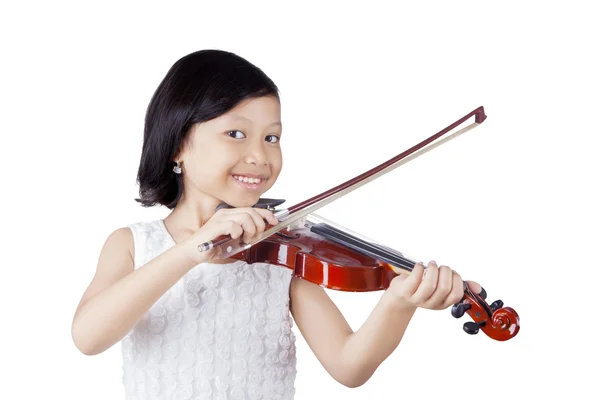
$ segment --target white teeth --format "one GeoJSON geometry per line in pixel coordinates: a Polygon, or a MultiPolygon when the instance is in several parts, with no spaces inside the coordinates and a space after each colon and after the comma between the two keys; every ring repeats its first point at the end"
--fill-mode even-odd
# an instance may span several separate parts
{"type": "Polygon", "coordinates": [[[255,178],[238,176],[234,176],[234,178],[242,182],[255,184],[261,182],[261,179],[259,178],[255,178]]]}

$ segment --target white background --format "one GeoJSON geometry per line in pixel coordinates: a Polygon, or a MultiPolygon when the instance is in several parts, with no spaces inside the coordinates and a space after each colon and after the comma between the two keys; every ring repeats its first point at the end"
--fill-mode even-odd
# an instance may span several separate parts
{"type": "MultiPolygon", "coordinates": [[[[468,317],[456,321],[448,311],[418,310],[399,347],[364,386],[352,390],[340,385],[325,372],[298,333],[297,399],[522,398],[598,398],[599,348],[597,338],[598,238],[598,122],[599,104],[598,18],[589,2],[422,2],[412,6],[388,6],[372,1],[360,4],[295,2],[293,6],[255,1],[217,6],[195,2],[72,2],[35,2],[2,6],[0,27],[3,53],[1,65],[2,197],[1,381],[0,398],[122,399],[120,346],[92,358],[78,353],[70,338],[71,319],[80,297],[93,275],[100,250],[109,232],[128,223],[167,216],[167,208],[144,209],[134,202],[145,109],[154,90],[171,65],[183,55],[206,47],[234,51],[262,68],[282,90],[284,169],[277,184],[265,197],[285,198],[287,207],[328,189],[394,156],[483,105],[488,116],[486,123],[321,210],[318,214],[424,261],[433,259],[484,285],[491,301],[500,298],[521,315],[521,332],[509,342],[496,342],[482,333],[471,337],[461,330],[468,317]]],[[[328,291],[355,330],[360,328],[382,292],[361,294],[328,291]]]]}

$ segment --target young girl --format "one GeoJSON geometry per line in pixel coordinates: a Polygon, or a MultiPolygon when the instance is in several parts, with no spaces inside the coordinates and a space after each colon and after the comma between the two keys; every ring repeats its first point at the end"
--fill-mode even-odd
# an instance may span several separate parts
{"type": "MultiPolygon", "coordinates": [[[[450,268],[430,262],[426,268],[418,263],[409,276],[397,276],[361,328],[354,333],[322,287],[293,277],[291,270],[275,265],[214,258],[214,251],[199,252],[196,246],[225,234],[248,241],[265,230],[265,221],[273,226],[279,222],[270,211],[252,207],[275,182],[282,168],[280,106],[278,88],[260,69],[237,55],[225,51],[207,50],[190,54],[175,62],[157,89],[147,109],[142,153],[138,176],[142,206],[164,205],[173,211],[164,219],[135,223],[111,232],[102,249],[95,276],[84,294],[73,319],[72,334],[76,347],[86,355],[98,354],[121,341],[123,358],[123,378],[127,399],[293,399],[296,373],[295,337],[291,329],[293,319],[313,352],[332,377],[349,388],[363,385],[399,343],[416,308],[445,309],[463,297],[463,280],[450,268]],[[232,206],[215,211],[222,202],[232,206]]],[[[479,293],[481,287],[473,282],[472,289],[479,293]]]]}

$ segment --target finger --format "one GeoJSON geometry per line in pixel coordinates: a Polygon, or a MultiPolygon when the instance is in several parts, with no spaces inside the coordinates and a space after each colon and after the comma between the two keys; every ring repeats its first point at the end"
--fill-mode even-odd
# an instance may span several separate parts
{"type": "Polygon", "coordinates": [[[266,226],[266,224],[264,220],[262,215],[257,211],[259,209],[248,208],[247,209],[243,209],[243,211],[248,213],[248,214],[253,220],[256,227],[256,232],[259,233],[264,231],[266,226]]]}
{"type": "Polygon", "coordinates": [[[246,212],[237,212],[226,217],[237,222],[238,222],[243,230],[242,240],[246,243],[250,242],[252,238],[256,233],[256,225],[254,221],[250,215],[246,212]]]}
{"type": "MultiPolygon", "coordinates": [[[[423,278],[424,271],[425,269],[423,264],[420,262],[416,263],[411,272],[404,280],[403,287],[403,291],[407,297],[411,297],[415,292],[419,286],[423,278]]],[[[398,277],[393,279],[401,279],[398,277]]]]}
{"type": "Polygon", "coordinates": [[[453,287],[453,272],[448,266],[442,265],[438,270],[438,274],[437,285],[436,289],[424,305],[429,308],[438,308],[443,305],[448,296],[451,292],[453,287]]]}
{"type": "Polygon", "coordinates": [[[424,277],[416,291],[413,295],[413,299],[417,304],[422,304],[431,297],[436,288],[439,274],[438,268],[436,263],[432,259],[428,264],[427,268],[425,272],[424,277]]]}
{"type": "Polygon", "coordinates": [[[482,290],[482,288],[480,284],[476,282],[468,280],[466,282],[473,293],[480,294],[482,290]]]}
{"type": "Polygon", "coordinates": [[[452,278],[453,282],[452,290],[445,300],[442,308],[446,308],[461,301],[464,296],[464,286],[463,281],[460,275],[453,270],[452,278]]]}
{"type": "Polygon", "coordinates": [[[266,221],[272,225],[277,225],[279,222],[276,218],[272,212],[266,209],[254,208],[255,212],[262,218],[268,220],[266,221]]]}
{"type": "Polygon", "coordinates": [[[223,222],[225,226],[223,233],[224,234],[229,234],[233,239],[237,239],[238,238],[243,234],[243,230],[241,226],[237,221],[233,220],[226,220],[228,221],[223,221],[223,222]]]}
{"type": "Polygon", "coordinates": [[[221,208],[217,210],[216,210],[214,215],[225,215],[236,211],[236,208],[221,208]]]}
{"type": "Polygon", "coordinates": [[[396,285],[400,285],[401,289],[402,287],[402,292],[404,292],[404,286],[403,282],[407,279],[408,279],[408,275],[407,274],[403,274],[401,273],[396,276],[390,281],[389,288],[391,289],[396,287],[396,285]]]}

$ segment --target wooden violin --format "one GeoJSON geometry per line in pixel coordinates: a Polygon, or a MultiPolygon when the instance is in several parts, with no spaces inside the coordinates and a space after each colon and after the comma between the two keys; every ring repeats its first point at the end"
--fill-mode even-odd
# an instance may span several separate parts
{"type": "MultiPolygon", "coordinates": [[[[225,235],[198,246],[200,252],[216,249],[215,257],[241,259],[249,263],[264,262],[289,268],[295,276],[329,289],[356,292],[367,292],[387,289],[392,279],[400,273],[409,274],[417,262],[400,252],[316,215],[314,211],[372,180],[477,126],[486,119],[483,107],[479,107],[441,131],[386,162],[344,183],[287,209],[275,210],[286,200],[262,199],[254,206],[271,210],[280,223],[267,229],[249,244],[225,235]],[[438,139],[467,120],[475,115],[474,123],[434,143],[438,139]]],[[[474,321],[463,324],[464,331],[474,335],[481,330],[492,339],[503,341],[510,339],[518,333],[520,320],[516,310],[504,306],[500,299],[488,304],[485,300],[487,296],[485,290],[475,295],[464,282],[464,297],[450,309],[453,316],[460,319],[466,312],[474,321]]],[[[229,206],[223,203],[219,208],[229,206]]]]}

